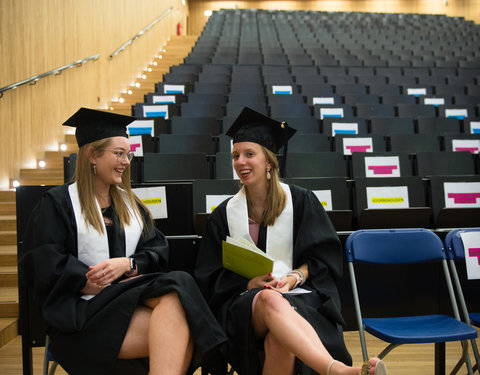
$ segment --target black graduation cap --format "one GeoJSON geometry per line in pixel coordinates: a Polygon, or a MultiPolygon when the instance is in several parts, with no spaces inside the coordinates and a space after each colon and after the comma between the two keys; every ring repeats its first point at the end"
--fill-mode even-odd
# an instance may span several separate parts
{"type": "Polygon", "coordinates": [[[126,128],[127,125],[136,120],[136,118],[134,117],[122,115],[110,112],[95,110],[82,107],[73,115],[62,124],[68,126],[75,127],[76,129],[75,136],[76,134],[77,143],[79,147],[97,140],[118,136],[127,137],[126,128]]]}
{"type": "Polygon", "coordinates": [[[230,128],[225,134],[233,138],[233,143],[242,142],[253,142],[259,144],[276,153],[284,146],[283,153],[280,163],[280,175],[283,176],[285,167],[288,147],[288,141],[297,131],[289,126],[286,122],[280,122],[266,116],[246,106],[234,121],[230,128]]]}

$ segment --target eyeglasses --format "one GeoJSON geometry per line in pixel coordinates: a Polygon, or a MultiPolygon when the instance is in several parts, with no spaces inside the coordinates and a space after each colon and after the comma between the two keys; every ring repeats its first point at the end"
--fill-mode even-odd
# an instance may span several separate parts
{"type": "Polygon", "coordinates": [[[106,149],[104,150],[110,151],[117,157],[117,161],[122,162],[120,161],[127,160],[127,158],[129,162],[131,162],[134,156],[134,153],[130,152],[128,152],[112,149],[106,149]]]}

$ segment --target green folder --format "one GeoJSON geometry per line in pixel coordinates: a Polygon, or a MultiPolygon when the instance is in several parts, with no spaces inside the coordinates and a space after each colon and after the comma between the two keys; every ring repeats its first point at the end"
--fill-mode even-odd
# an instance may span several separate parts
{"type": "Polygon", "coordinates": [[[274,260],[265,253],[257,248],[244,246],[238,243],[234,244],[226,241],[222,241],[222,251],[223,267],[244,277],[249,279],[272,272],[274,260]]]}

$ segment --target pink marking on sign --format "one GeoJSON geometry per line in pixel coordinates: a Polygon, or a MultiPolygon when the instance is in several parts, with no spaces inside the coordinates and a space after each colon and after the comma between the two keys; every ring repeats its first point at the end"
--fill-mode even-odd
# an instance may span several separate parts
{"type": "Polygon", "coordinates": [[[480,265],[480,248],[468,248],[469,256],[472,257],[477,257],[478,264],[480,265]]]}
{"type": "Polygon", "coordinates": [[[130,150],[131,152],[135,152],[137,148],[138,148],[142,145],[139,143],[135,143],[137,144],[130,144],[130,150]]]}
{"type": "Polygon", "coordinates": [[[448,193],[448,198],[450,198],[454,200],[454,204],[475,203],[478,198],[480,198],[480,193],[448,193]]]}
{"type": "Polygon", "coordinates": [[[369,145],[352,145],[350,146],[346,146],[347,149],[350,150],[351,153],[358,152],[367,152],[365,151],[371,148],[371,146],[369,145]]]}
{"type": "Polygon", "coordinates": [[[479,151],[479,148],[477,147],[455,147],[455,151],[457,152],[464,151],[468,151],[473,154],[474,154],[479,151]]]}
{"type": "Polygon", "coordinates": [[[374,174],[392,174],[392,171],[398,169],[398,166],[394,165],[382,165],[378,166],[368,166],[368,169],[373,171],[374,174]]]}

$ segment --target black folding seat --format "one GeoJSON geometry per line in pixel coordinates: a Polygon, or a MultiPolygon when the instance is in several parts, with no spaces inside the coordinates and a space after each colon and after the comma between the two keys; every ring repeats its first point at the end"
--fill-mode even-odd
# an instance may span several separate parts
{"type": "Polygon", "coordinates": [[[368,134],[367,125],[365,119],[361,118],[352,117],[336,118],[331,118],[327,117],[322,120],[322,132],[330,136],[334,137],[338,134],[368,134]]]}
{"type": "Polygon", "coordinates": [[[421,97],[427,95],[433,95],[434,91],[432,86],[425,85],[421,84],[408,84],[404,85],[401,85],[401,89],[403,94],[406,95],[411,95],[417,97],[421,97]]]}
{"type": "Polygon", "coordinates": [[[395,117],[374,117],[370,119],[370,132],[374,134],[378,134],[387,135],[398,133],[405,134],[415,134],[415,126],[413,118],[395,117]]]}
{"type": "Polygon", "coordinates": [[[356,94],[346,93],[348,94],[344,94],[344,103],[347,104],[354,106],[361,103],[378,104],[380,103],[380,98],[378,95],[360,94],[356,94]]]}
{"type": "Polygon", "coordinates": [[[441,146],[440,137],[434,134],[411,134],[393,133],[387,136],[390,151],[399,152],[407,152],[412,154],[416,153],[420,151],[441,151],[441,146]]]}
{"type": "Polygon", "coordinates": [[[196,73],[166,73],[163,78],[163,82],[166,83],[173,84],[177,84],[192,83],[196,81],[197,75],[196,73]]]}
{"type": "Polygon", "coordinates": [[[197,118],[193,117],[186,117],[174,116],[171,120],[171,134],[208,134],[212,136],[218,135],[221,131],[221,126],[219,121],[215,118],[211,118],[201,117],[197,118]]]}
{"type": "Polygon", "coordinates": [[[297,75],[295,78],[295,83],[298,85],[302,86],[306,84],[325,84],[326,82],[325,78],[324,77],[317,74],[313,75],[297,75]]]}
{"type": "Polygon", "coordinates": [[[416,104],[416,97],[412,95],[398,94],[383,94],[385,95],[381,95],[381,102],[382,104],[393,105],[395,106],[400,103],[415,104],[416,104]]]}
{"type": "Polygon", "coordinates": [[[323,75],[321,76],[325,77],[327,83],[334,86],[348,84],[355,84],[355,78],[354,76],[342,75],[323,75]]]}
{"type": "Polygon", "coordinates": [[[453,104],[453,97],[444,95],[443,96],[427,95],[425,96],[421,96],[419,99],[419,103],[425,105],[434,105],[432,106],[438,107],[441,105],[449,105],[453,104]]]}
{"type": "Polygon", "coordinates": [[[331,105],[315,104],[313,107],[314,117],[322,119],[329,117],[341,118],[342,117],[353,117],[353,111],[351,106],[343,104],[338,106],[337,104],[331,105]]]}
{"type": "Polygon", "coordinates": [[[445,151],[456,151],[454,152],[463,151],[468,151],[474,154],[478,154],[480,151],[480,134],[451,133],[448,133],[443,136],[444,139],[445,151]]]}
{"type": "Polygon", "coordinates": [[[292,85],[294,84],[294,80],[292,76],[283,74],[273,74],[269,75],[264,75],[263,77],[263,81],[265,85],[292,85]]]}
{"type": "Polygon", "coordinates": [[[462,95],[466,93],[466,89],[464,85],[452,84],[439,84],[434,86],[435,94],[438,96],[443,95],[447,95],[452,96],[456,94],[458,94],[462,95]]]}
{"type": "Polygon", "coordinates": [[[342,153],[329,151],[331,152],[324,152],[308,153],[304,152],[298,153],[289,153],[287,158],[286,173],[286,178],[307,177],[348,177],[347,161],[344,158],[342,153]]]}
{"type": "Polygon", "coordinates": [[[319,69],[319,73],[320,75],[329,77],[332,76],[345,76],[347,75],[347,71],[345,67],[335,66],[321,66],[320,64],[319,69]]]}
{"type": "Polygon", "coordinates": [[[170,72],[173,73],[185,73],[196,74],[200,73],[201,70],[202,72],[202,65],[198,65],[194,64],[193,65],[185,64],[181,64],[179,65],[174,65],[170,67],[170,72]]]}
{"type": "Polygon", "coordinates": [[[347,231],[352,229],[352,223],[353,213],[351,205],[350,189],[346,179],[339,177],[321,177],[317,178],[288,178],[284,179],[284,183],[298,185],[314,192],[320,200],[324,208],[332,223],[337,231],[347,231]]]}
{"type": "Polygon", "coordinates": [[[436,111],[434,106],[429,105],[413,104],[408,104],[401,103],[397,104],[398,114],[399,117],[407,117],[415,119],[418,117],[436,117],[436,111]]]}
{"type": "Polygon", "coordinates": [[[480,134],[480,118],[467,118],[463,120],[464,125],[463,132],[467,134],[480,134]]]}
{"type": "Polygon", "coordinates": [[[446,81],[445,77],[441,76],[420,76],[422,77],[418,77],[418,83],[422,85],[427,85],[431,86],[442,85],[446,84],[446,81]]]}
{"type": "Polygon", "coordinates": [[[216,146],[211,135],[207,134],[159,134],[158,152],[162,154],[192,153],[199,152],[209,155],[215,154],[216,150],[216,146]]]}
{"type": "Polygon", "coordinates": [[[349,67],[348,70],[348,74],[352,76],[356,76],[357,78],[362,77],[371,77],[375,76],[375,71],[373,67],[349,67]]]}
{"type": "Polygon", "coordinates": [[[339,64],[338,60],[335,57],[331,56],[317,56],[313,55],[312,57],[314,64],[314,65],[319,66],[327,67],[330,66],[338,66],[339,64]]]}
{"type": "Polygon", "coordinates": [[[356,152],[353,153],[351,158],[352,162],[352,178],[364,177],[375,178],[385,178],[396,177],[413,176],[413,168],[412,163],[407,152],[374,152],[372,153],[356,152]]]}
{"type": "Polygon", "coordinates": [[[423,177],[426,177],[434,175],[475,175],[475,164],[471,152],[452,152],[444,151],[430,152],[418,151],[415,157],[416,175],[423,177]]]}
{"type": "Polygon", "coordinates": [[[364,75],[366,76],[356,76],[356,79],[359,84],[369,85],[374,84],[387,84],[387,77],[383,76],[373,75],[375,76],[370,76],[364,75]]]}
{"type": "Polygon", "coordinates": [[[287,116],[279,118],[274,118],[280,122],[284,121],[291,127],[297,130],[297,134],[314,133],[320,133],[320,128],[319,121],[311,115],[312,116],[295,117],[287,116]]]}
{"type": "Polygon", "coordinates": [[[371,94],[377,95],[392,94],[401,94],[401,88],[399,85],[381,84],[369,84],[368,87],[368,92],[371,94]]]}
{"type": "Polygon", "coordinates": [[[455,228],[478,227],[478,219],[480,216],[480,207],[474,205],[478,202],[480,193],[480,176],[476,175],[474,176],[464,175],[462,176],[431,176],[429,186],[433,212],[434,223],[436,228],[455,228]]]}
{"type": "Polygon", "coordinates": [[[393,105],[383,104],[360,103],[356,105],[356,116],[361,117],[366,119],[370,119],[374,117],[395,117],[396,113],[395,112],[395,108],[393,105]]]}
{"type": "Polygon", "coordinates": [[[191,92],[187,97],[188,103],[195,103],[210,104],[225,105],[227,100],[227,96],[225,94],[221,93],[205,93],[191,92]]]}
{"type": "Polygon", "coordinates": [[[199,73],[196,81],[198,82],[215,83],[220,83],[229,84],[231,79],[231,78],[230,74],[226,73],[210,73],[203,72],[199,73]]]}
{"type": "Polygon", "coordinates": [[[230,87],[230,94],[235,93],[249,93],[255,95],[259,94],[264,95],[264,91],[265,91],[263,84],[259,81],[254,81],[256,82],[231,82],[230,87]]]}
{"type": "Polygon", "coordinates": [[[338,134],[335,136],[334,147],[337,152],[343,153],[346,155],[350,155],[356,152],[386,152],[386,143],[385,139],[383,135],[375,134],[360,134],[356,135],[346,134],[338,134]]]}
{"type": "Polygon", "coordinates": [[[291,74],[296,77],[298,76],[305,75],[309,75],[307,76],[314,75],[318,75],[319,73],[316,66],[306,66],[291,64],[291,74]]]}
{"type": "Polygon", "coordinates": [[[426,189],[425,184],[421,177],[413,176],[406,176],[404,177],[372,178],[357,177],[354,182],[355,204],[354,217],[359,228],[410,228],[414,227],[431,228],[432,209],[427,204],[425,191],[426,189]],[[392,202],[396,203],[396,207],[392,202]]]}
{"type": "Polygon", "coordinates": [[[367,86],[362,84],[359,84],[353,83],[351,84],[336,84],[334,85],[335,91],[335,93],[342,95],[349,94],[367,94],[367,86]]]}
{"type": "Polygon", "coordinates": [[[237,102],[261,102],[266,103],[266,98],[263,92],[264,91],[258,92],[254,90],[253,89],[250,93],[248,90],[243,91],[243,90],[234,91],[232,90],[228,96],[228,103],[237,102]]]}
{"type": "Polygon", "coordinates": [[[446,79],[446,83],[450,85],[457,85],[466,86],[470,84],[475,84],[475,77],[465,76],[447,76],[446,79]]]}
{"type": "Polygon", "coordinates": [[[311,109],[306,103],[302,102],[283,103],[277,102],[279,103],[273,103],[269,105],[270,109],[270,116],[279,118],[286,117],[303,117],[312,115],[311,109]]]}
{"type": "Polygon", "coordinates": [[[268,116],[269,114],[268,107],[264,101],[252,101],[247,100],[243,101],[239,101],[231,102],[227,103],[226,108],[226,116],[234,118],[238,116],[245,106],[249,107],[254,110],[268,116]]]}
{"type": "Polygon", "coordinates": [[[402,75],[402,71],[401,67],[393,67],[389,66],[387,67],[380,67],[376,68],[376,75],[380,75],[388,77],[396,75],[402,75]]]}
{"type": "Polygon", "coordinates": [[[333,88],[331,85],[327,84],[315,84],[305,83],[300,86],[300,91],[304,96],[313,95],[323,96],[328,95],[333,95],[334,93],[333,88]]]}
{"type": "Polygon", "coordinates": [[[232,73],[232,69],[231,65],[211,64],[206,64],[201,66],[201,71],[202,73],[215,74],[230,75],[230,77],[232,73]]]}
{"type": "Polygon", "coordinates": [[[196,82],[194,85],[193,91],[197,93],[216,93],[227,94],[229,91],[229,85],[225,83],[221,83],[215,82],[217,83],[205,82],[196,82]]]}
{"type": "Polygon", "coordinates": [[[454,97],[453,97],[455,105],[472,106],[476,106],[476,105],[480,104],[480,96],[466,95],[454,95],[454,97]]]}
{"type": "Polygon", "coordinates": [[[430,74],[430,69],[425,67],[406,67],[404,68],[403,69],[403,75],[406,76],[411,76],[419,78],[422,77],[429,76],[430,74]]]}
{"type": "Polygon", "coordinates": [[[177,115],[178,110],[176,104],[156,104],[136,103],[132,108],[132,115],[137,118],[150,118],[161,117],[167,119],[173,116],[177,115]]]}
{"type": "Polygon", "coordinates": [[[225,115],[225,109],[224,105],[215,104],[193,103],[186,102],[181,104],[181,117],[213,117],[219,119],[225,115]]]}
{"type": "Polygon", "coordinates": [[[441,135],[444,133],[459,133],[461,129],[460,121],[456,118],[429,117],[417,117],[417,133],[424,134],[432,134],[441,135]]]}
{"type": "Polygon", "coordinates": [[[315,133],[305,134],[307,133],[295,133],[290,139],[288,145],[288,151],[293,153],[310,152],[327,152],[332,150],[332,146],[331,144],[330,137],[325,134],[315,133]]]}
{"type": "Polygon", "coordinates": [[[144,156],[144,171],[143,169],[144,182],[151,182],[165,180],[179,180],[210,179],[210,168],[206,154],[202,153],[165,154],[155,153],[146,153],[144,156]]]}
{"type": "Polygon", "coordinates": [[[388,76],[388,82],[389,84],[400,85],[416,85],[417,81],[416,77],[410,76],[392,74],[388,76]]]}
{"type": "Polygon", "coordinates": [[[468,117],[475,117],[477,116],[475,107],[466,105],[442,105],[438,107],[439,117],[453,117],[457,118],[461,120],[468,117]]]}

